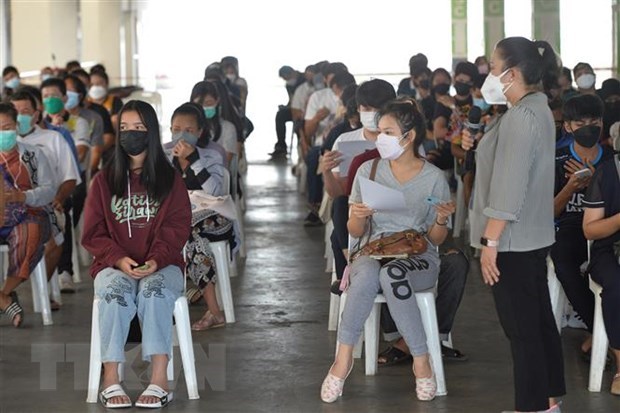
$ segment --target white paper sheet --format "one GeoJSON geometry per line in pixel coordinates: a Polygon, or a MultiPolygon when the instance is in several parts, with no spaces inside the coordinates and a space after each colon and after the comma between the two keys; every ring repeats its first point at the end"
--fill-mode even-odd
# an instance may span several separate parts
{"type": "Polygon", "coordinates": [[[342,155],[342,161],[339,166],[339,177],[346,177],[348,174],[349,168],[353,159],[357,156],[365,152],[365,151],[375,149],[376,147],[375,143],[367,140],[361,141],[349,141],[343,142],[338,144],[338,150],[342,155]]]}
{"type": "Polygon", "coordinates": [[[408,209],[406,205],[403,192],[387,187],[376,182],[363,177],[359,177],[362,202],[370,208],[380,212],[406,212],[408,209]]]}

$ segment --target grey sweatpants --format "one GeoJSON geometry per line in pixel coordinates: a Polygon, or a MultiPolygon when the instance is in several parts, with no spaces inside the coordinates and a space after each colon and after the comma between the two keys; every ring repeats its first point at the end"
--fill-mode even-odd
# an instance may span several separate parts
{"type": "Polygon", "coordinates": [[[351,264],[350,273],[350,284],[348,289],[346,302],[338,332],[338,339],[341,344],[355,345],[359,338],[366,320],[371,312],[376,295],[382,291],[397,328],[414,356],[419,356],[428,352],[425,333],[422,322],[420,311],[416,301],[415,292],[431,289],[436,284],[439,270],[439,259],[435,251],[429,251],[424,254],[406,259],[393,260],[381,267],[379,261],[363,256],[358,258],[351,264]]]}

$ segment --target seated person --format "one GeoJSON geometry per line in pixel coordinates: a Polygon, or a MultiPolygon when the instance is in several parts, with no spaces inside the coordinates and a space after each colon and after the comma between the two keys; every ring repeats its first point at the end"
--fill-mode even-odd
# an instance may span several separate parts
{"type": "MultiPolygon", "coordinates": [[[[167,145],[171,150],[168,156],[176,170],[181,173],[187,190],[199,190],[213,196],[220,196],[228,193],[228,188],[223,188],[225,168],[219,153],[208,147],[209,136],[206,132],[207,121],[201,106],[194,103],[185,103],[174,111],[171,121],[172,142],[167,145]]],[[[217,302],[215,286],[216,274],[215,258],[210,248],[209,242],[233,239],[233,225],[230,220],[212,210],[201,210],[192,214],[192,228],[186,248],[186,274],[202,292],[194,296],[203,296],[208,309],[200,320],[192,325],[192,329],[197,331],[224,326],[226,322],[217,302]]]]}
{"type": "Polygon", "coordinates": [[[9,266],[5,282],[0,293],[0,314],[7,315],[14,327],[19,327],[23,320],[23,310],[18,300],[15,290],[23,281],[27,280],[36,266],[43,257],[45,244],[50,236],[50,224],[45,206],[51,203],[56,192],[50,167],[46,158],[38,147],[17,142],[17,111],[12,105],[0,103],[0,171],[2,175],[2,189],[0,189],[0,243],[9,245],[9,266]]]}
{"type": "MultiPolygon", "coordinates": [[[[613,150],[607,146],[603,146],[598,143],[601,135],[603,104],[600,98],[595,95],[579,94],[566,101],[563,108],[564,128],[575,137],[571,144],[556,150],[556,160],[554,210],[556,230],[556,241],[550,252],[554,265],[556,275],[573,308],[591,333],[594,319],[594,296],[590,290],[588,278],[581,274],[581,265],[588,260],[587,242],[582,229],[583,213],[583,200],[593,172],[607,159],[613,157],[613,150]]],[[[591,336],[580,347],[586,355],[591,348],[591,336]]]]}
{"type": "Polygon", "coordinates": [[[601,164],[594,173],[583,202],[584,210],[583,229],[586,239],[593,240],[589,269],[590,277],[602,287],[602,310],[605,328],[609,341],[609,345],[616,361],[616,369],[610,392],[615,395],[620,395],[620,276],[620,211],[620,168],[618,156],[614,156],[601,164]]]}
{"type": "Polygon", "coordinates": [[[175,171],[166,158],[161,145],[159,125],[155,111],[147,102],[133,100],[125,104],[119,113],[120,126],[113,161],[94,177],[85,205],[82,244],[94,257],[90,272],[94,280],[94,291],[99,300],[99,319],[103,372],[101,402],[107,408],[131,407],[131,401],[119,383],[118,363],[125,361],[124,348],[132,319],[137,313],[142,330],[142,359],[151,362],[152,372],[149,385],[136,402],[137,407],[160,408],[172,400],[172,393],[168,393],[167,367],[172,346],[173,313],[176,299],[182,295],[184,287],[182,250],[190,235],[191,209],[187,191],[180,174],[175,171]]]}
{"type": "Polygon", "coordinates": [[[382,290],[399,331],[412,351],[417,398],[421,400],[431,400],[435,397],[437,385],[428,354],[427,341],[414,292],[430,289],[436,284],[439,268],[439,256],[434,246],[442,244],[448,234],[449,217],[455,210],[454,202],[445,202],[433,207],[424,202],[425,198],[431,195],[443,200],[450,199],[449,187],[441,171],[419,156],[419,147],[425,138],[426,128],[424,117],[412,98],[404,98],[389,103],[378,112],[379,141],[384,143],[378,146],[382,159],[365,163],[358,171],[350,199],[351,211],[348,226],[351,236],[372,241],[393,233],[412,229],[425,233],[430,245],[425,252],[405,259],[395,259],[384,264],[365,255],[359,256],[352,262],[350,270],[351,278],[348,294],[338,333],[338,346],[335,360],[321,387],[321,399],[328,403],[336,401],[341,394],[345,381],[353,365],[353,347],[357,342],[378,293],[382,290]],[[406,214],[402,214],[374,211],[362,202],[360,188],[360,177],[373,178],[379,184],[403,191],[408,210],[406,214]]]}

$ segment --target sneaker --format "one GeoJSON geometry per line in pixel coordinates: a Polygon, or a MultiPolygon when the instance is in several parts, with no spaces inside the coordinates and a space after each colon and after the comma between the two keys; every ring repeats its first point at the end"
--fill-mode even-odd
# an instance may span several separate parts
{"type": "Polygon", "coordinates": [[[67,272],[68,271],[64,271],[58,276],[61,293],[74,293],[76,292],[76,288],[72,278],[72,275],[67,272]]]}
{"type": "Polygon", "coordinates": [[[304,222],[304,226],[307,227],[315,227],[324,225],[317,213],[312,211],[308,215],[305,219],[304,222]]]}
{"type": "Polygon", "coordinates": [[[342,292],[340,289],[341,280],[337,280],[333,281],[330,287],[330,292],[333,294],[340,296],[342,293],[342,292]]]}
{"type": "Polygon", "coordinates": [[[581,317],[575,312],[573,310],[573,312],[568,318],[567,323],[567,327],[577,329],[582,329],[587,330],[587,326],[583,321],[581,317]]]}
{"type": "Polygon", "coordinates": [[[287,149],[276,149],[272,152],[268,154],[273,158],[285,158],[288,156],[288,152],[287,149]]]}

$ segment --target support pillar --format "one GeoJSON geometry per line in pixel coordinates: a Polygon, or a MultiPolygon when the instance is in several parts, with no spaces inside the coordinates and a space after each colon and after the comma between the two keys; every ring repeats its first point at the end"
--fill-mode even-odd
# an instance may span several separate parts
{"type": "Polygon", "coordinates": [[[484,25],[485,47],[485,55],[490,58],[497,42],[505,37],[504,22],[504,0],[484,0],[484,25]]]}
{"type": "Polygon", "coordinates": [[[556,53],[561,54],[560,17],[560,0],[532,0],[532,19],[533,35],[535,40],[542,40],[546,41],[552,46],[556,53]]]}
{"type": "Polygon", "coordinates": [[[468,56],[468,51],[467,14],[467,0],[451,0],[452,20],[452,56],[453,68],[458,61],[466,60],[468,56]]]}

